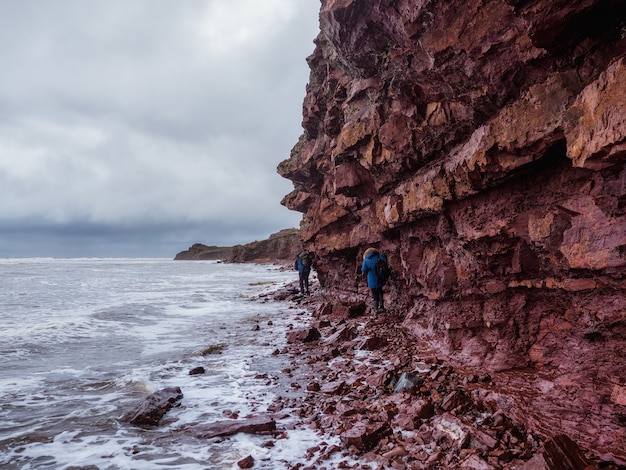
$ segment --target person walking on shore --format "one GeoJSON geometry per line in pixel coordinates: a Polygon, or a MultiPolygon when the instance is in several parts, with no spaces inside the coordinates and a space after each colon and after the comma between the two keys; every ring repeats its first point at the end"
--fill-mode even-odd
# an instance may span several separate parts
{"type": "Polygon", "coordinates": [[[389,271],[386,255],[381,254],[376,248],[370,247],[365,252],[363,256],[363,262],[361,270],[367,277],[367,284],[371,291],[373,303],[374,312],[378,313],[384,310],[383,287],[386,283],[389,271]]]}
{"type": "Polygon", "coordinates": [[[297,270],[299,273],[299,279],[300,293],[303,295],[309,295],[309,277],[313,262],[313,254],[308,252],[301,252],[296,258],[294,265],[294,270],[297,270]]]}

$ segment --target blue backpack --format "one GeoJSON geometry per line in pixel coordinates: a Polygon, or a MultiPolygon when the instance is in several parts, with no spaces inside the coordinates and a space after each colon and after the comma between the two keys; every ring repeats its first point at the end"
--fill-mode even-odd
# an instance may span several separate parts
{"type": "Polygon", "coordinates": [[[379,255],[375,265],[375,271],[378,281],[381,286],[384,286],[387,282],[391,272],[391,270],[385,258],[379,255]]]}

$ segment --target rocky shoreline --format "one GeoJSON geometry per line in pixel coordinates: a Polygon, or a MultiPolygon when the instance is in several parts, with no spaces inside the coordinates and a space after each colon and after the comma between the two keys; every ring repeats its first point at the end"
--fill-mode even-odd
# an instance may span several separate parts
{"type": "MultiPolygon", "coordinates": [[[[516,380],[511,379],[510,373],[485,373],[481,375],[451,365],[433,353],[426,354],[420,340],[403,327],[403,309],[393,306],[378,314],[373,313],[364,290],[344,294],[330,293],[317,284],[311,296],[301,296],[295,282],[274,292],[261,295],[258,299],[285,302],[306,310],[294,316],[286,332],[286,345],[271,354],[286,356],[288,366],[272,379],[261,373],[278,390],[276,399],[260,414],[240,417],[235,413],[221,421],[184,428],[184,432],[197,438],[223,437],[239,433],[267,435],[265,446],[272,447],[276,440],[285,438],[287,429],[308,429],[320,432],[320,442],[308,449],[299,462],[281,462],[292,470],[370,469],[429,470],[441,469],[516,470],[624,470],[626,464],[580,447],[571,437],[564,434],[546,435],[542,429],[551,427],[549,422],[542,423],[541,429],[530,429],[522,424],[505,398],[510,387],[524,379],[524,371],[518,371],[516,380]]],[[[179,405],[183,395],[179,387],[161,390],[148,397],[133,411],[128,413],[123,420],[138,426],[156,426],[171,408],[179,405]]],[[[236,463],[241,468],[255,468],[256,462],[250,455],[236,463]]],[[[204,372],[203,367],[189,371],[190,375],[204,372]]]]}
{"type": "Polygon", "coordinates": [[[505,403],[498,400],[504,379],[496,374],[476,375],[451,366],[434,355],[420,355],[419,341],[401,327],[403,312],[393,308],[376,315],[359,295],[347,295],[343,298],[331,298],[321,289],[306,297],[299,296],[293,285],[273,294],[274,299],[295,302],[313,314],[311,325],[295,326],[287,334],[287,346],[274,354],[289,354],[292,367],[284,372],[292,381],[290,388],[304,390],[303,396],[279,397],[267,411],[278,414],[284,409],[296,409],[298,424],[339,436],[343,448],[322,442],[309,451],[308,459],[315,458],[315,464],[293,464],[294,469],[366,468],[412,469],[506,469],[529,470],[556,469],[624,469],[624,462],[608,461],[581,448],[565,434],[547,438],[522,426],[509,415],[505,403]]]}

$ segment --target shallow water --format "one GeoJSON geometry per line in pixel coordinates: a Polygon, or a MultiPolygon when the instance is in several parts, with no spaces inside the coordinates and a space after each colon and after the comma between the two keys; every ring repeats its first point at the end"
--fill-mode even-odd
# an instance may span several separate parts
{"type": "MultiPolygon", "coordinates": [[[[271,353],[284,345],[286,325],[293,322],[298,311],[285,303],[259,300],[259,296],[294,280],[294,272],[283,272],[278,267],[146,259],[71,259],[0,259],[0,431],[0,467],[13,469],[65,468],[69,466],[95,466],[101,469],[222,469],[238,468],[235,462],[250,454],[256,459],[255,468],[287,468],[290,462],[304,462],[305,451],[321,439],[309,429],[291,429],[269,449],[261,445],[271,437],[240,434],[223,439],[196,439],[183,431],[191,425],[222,420],[232,411],[242,416],[263,413],[278,394],[284,393],[279,380],[288,358],[271,353]],[[150,393],[169,386],[179,386],[185,395],[180,406],[169,411],[158,428],[145,429],[127,424],[121,418],[150,393]],[[204,366],[206,374],[189,376],[190,368],[204,366]]],[[[288,417],[278,424],[280,428],[292,428],[288,417]]]]}

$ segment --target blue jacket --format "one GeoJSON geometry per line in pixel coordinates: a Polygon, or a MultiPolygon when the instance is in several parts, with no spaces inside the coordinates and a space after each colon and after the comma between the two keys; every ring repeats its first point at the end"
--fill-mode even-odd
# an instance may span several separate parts
{"type": "Polygon", "coordinates": [[[375,251],[368,254],[365,258],[362,265],[361,269],[364,274],[367,274],[367,283],[369,288],[371,289],[383,287],[383,286],[379,284],[378,279],[375,268],[377,260],[381,257],[382,259],[387,260],[385,256],[375,251]]]}
{"type": "Polygon", "coordinates": [[[311,266],[307,267],[303,265],[302,260],[300,256],[297,256],[295,261],[294,264],[294,270],[298,270],[301,273],[305,273],[310,272],[311,268],[311,266]]]}

